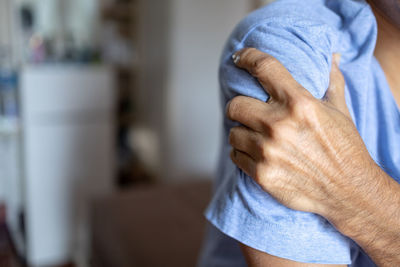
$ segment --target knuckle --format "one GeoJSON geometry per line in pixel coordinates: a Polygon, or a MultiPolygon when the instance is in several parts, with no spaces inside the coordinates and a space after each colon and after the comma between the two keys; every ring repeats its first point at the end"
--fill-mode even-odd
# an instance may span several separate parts
{"type": "Polygon", "coordinates": [[[290,132],[293,127],[296,123],[296,119],[292,116],[289,114],[285,114],[280,118],[273,122],[271,126],[270,125],[269,135],[272,144],[276,144],[281,142],[282,139],[286,136],[288,132],[290,132]]]}
{"type": "Polygon", "coordinates": [[[318,102],[311,96],[302,96],[297,98],[296,99],[291,106],[291,113],[296,117],[301,116],[301,117],[313,115],[318,111],[318,102]]]}
{"type": "Polygon", "coordinates": [[[312,97],[304,96],[298,96],[294,102],[294,106],[302,107],[303,109],[306,108],[311,108],[314,103],[313,99],[312,97]]]}
{"type": "Polygon", "coordinates": [[[257,183],[261,184],[263,183],[264,177],[266,173],[265,171],[265,167],[260,164],[257,164],[255,168],[253,180],[254,179],[257,183]]]}
{"type": "Polygon", "coordinates": [[[285,135],[287,127],[287,119],[285,119],[275,122],[273,127],[271,130],[271,139],[275,141],[273,142],[277,142],[277,140],[280,140],[285,135]]]}
{"type": "Polygon", "coordinates": [[[227,112],[228,118],[232,119],[236,118],[238,113],[241,105],[241,98],[239,97],[235,97],[230,101],[227,112]]]}
{"type": "Polygon", "coordinates": [[[245,48],[242,53],[242,57],[241,55],[242,58],[246,58],[253,57],[256,53],[257,55],[258,50],[256,48],[248,47],[250,48],[245,48]]]}
{"type": "Polygon", "coordinates": [[[262,159],[265,159],[267,156],[267,146],[264,140],[260,139],[255,139],[257,140],[254,140],[255,145],[258,155],[260,155],[262,159]]]}
{"type": "Polygon", "coordinates": [[[251,73],[255,76],[259,76],[261,75],[268,69],[276,63],[276,59],[266,54],[259,56],[254,60],[251,69],[251,73]]]}
{"type": "Polygon", "coordinates": [[[278,157],[278,150],[277,150],[275,145],[274,144],[270,144],[269,146],[264,148],[265,162],[271,163],[275,158],[275,161],[278,157]]]}
{"type": "Polygon", "coordinates": [[[230,145],[233,146],[235,146],[237,141],[238,132],[240,131],[240,127],[234,127],[230,130],[228,140],[230,145]]]}

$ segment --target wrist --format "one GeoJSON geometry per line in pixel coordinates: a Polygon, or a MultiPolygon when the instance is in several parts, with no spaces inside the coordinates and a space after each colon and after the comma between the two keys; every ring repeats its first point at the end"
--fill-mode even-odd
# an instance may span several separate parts
{"type": "Polygon", "coordinates": [[[360,182],[355,183],[353,182],[344,186],[348,188],[343,188],[336,203],[332,203],[326,210],[326,218],[333,223],[338,230],[347,236],[352,237],[364,231],[359,227],[364,224],[369,224],[374,213],[379,212],[379,207],[382,203],[382,199],[385,198],[384,190],[386,192],[389,181],[385,174],[375,163],[371,163],[362,174],[358,174],[357,177],[353,175],[349,175],[348,180],[352,181],[356,180],[360,182]]]}
{"type": "Polygon", "coordinates": [[[363,185],[353,189],[352,196],[341,200],[344,202],[335,207],[327,209],[326,217],[339,231],[353,240],[360,245],[369,256],[382,266],[387,266],[377,259],[385,258],[387,259],[392,258],[394,261],[399,262],[400,230],[400,185],[383,171],[380,167],[375,164],[368,174],[363,185]],[[395,250],[398,253],[390,253],[395,250]]]}
{"type": "Polygon", "coordinates": [[[393,214],[397,211],[399,206],[395,203],[400,191],[399,185],[383,171],[379,166],[374,163],[370,168],[366,168],[366,170],[361,176],[356,178],[353,177],[347,178],[353,180],[357,179],[363,182],[355,184],[351,184],[341,193],[339,198],[336,199],[337,203],[331,203],[326,210],[326,218],[332,222],[338,230],[350,237],[364,233],[363,226],[372,224],[377,224],[377,218],[389,220],[393,220],[393,214]]]}
{"type": "Polygon", "coordinates": [[[367,220],[371,211],[375,209],[377,191],[382,191],[382,187],[384,187],[387,180],[383,177],[381,169],[371,160],[362,170],[358,171],[353,169],[351,173],[340,172],[342,177],[332,179],[339,182],[330,183],[327,193],[327,197],[325,199],[318,203],[318,213],[327,219],[341,232],[346,235],[353,233],[358,224],[358,222],[367,220]]]}

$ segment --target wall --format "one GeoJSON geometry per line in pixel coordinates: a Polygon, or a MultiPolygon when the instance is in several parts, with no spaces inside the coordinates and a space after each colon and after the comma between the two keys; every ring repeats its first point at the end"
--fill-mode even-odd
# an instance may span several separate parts
{"type": "MultiPolygon", "coordinates": [[[[151,170],[157,177],[164,177],[166,172],[163,167],[162,161],[164,148],[159,146],[164,142],[167,142],[165,125],[167,120],[164,110],[167,103],[165,101],[168,90],[166,83],[169,66],[169,41],[170,21],[171,17],[169,12],[170,0],[138,0],[138,10],[135,11],[138,16],[138,27],[133,29],[138,35],[138,42],[137,46],[138,58],[137,66],[133,66],[133,72],[138,74],[137,88],[134,89],[133,96],[134,108],[136,116],[136,123],[147,132],[151,132],[155,133],[157,142],[152,137],[139,141],[147,147],[155,148],[147,152],[145,158],[151,157],[149,165],[156,166],[151,170]]],[[[136,126],[133,130],[131,135],[134,135],[138,130],[136,126]]]]}
{"type": "Polygon", "coordinates": [[[219,104],[219,88],[217,79],[219,58],[224,44],[228,36],[234,27],[251,9],[252,1],[234,0],[172,0],[170,12],[171,20],[170,29],[169,52],[170,58],[167,85],[167,95],[165,110],[167,123],[166,130],[163,164],[163,168],[169,175],[169,179],[174,179],[199,176],[212,176],[216,165],[220,139],[221,115],[219,104]]]}
{"type": "MultiPolygon", "coordinates": [[[[156,162],[153,172],[163,181],[170,181],[180,179],[204,177],[212,177],[215,169],[219,149],[221,120],[221,114],[219,104],[218,67],[219,59],[226,39],[235,26],[250,10],[255,4],[254,0],[139,0],[139,42],[137,47],[139,56],[139,72],[138,87],[134,93],[134,97],[138,124],[142,127],[156,133],[158,144],[158,156],[152,160],[156,162]]],[[[153,138],[143,138],[142,143],[154,144],[153,138]]]]}
{"type": "Polygon", "coordinates": [[[11,0],[0,0],[0,66],[6,68],[13,67],[17,61],[17,52],[15,46],[14,48],[16,42],[15,37],[16,27],[16,19],[12,12],[15,10],[15,3],[11,0]]]}
{"type": "Polygon", "coordinates": [[[0,47],[5,47],[3,46],[9,45],[10,30],[9,27],[9,18],[8,14],[9,8],[9,1],[4,0],[0,0],[0,47]]]}

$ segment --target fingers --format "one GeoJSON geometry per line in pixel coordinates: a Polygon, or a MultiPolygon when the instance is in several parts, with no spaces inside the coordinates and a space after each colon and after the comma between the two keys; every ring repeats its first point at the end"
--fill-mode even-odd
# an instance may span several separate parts
{"type": "Polygon", "coordinates": [[[227,104],[226,113],[228,119],[238,122],[256,131],[260,131],[264,130],[264,122],[267,116],[270,109],[269,106],[271,104],[267,104],[257,99],[252,98],[244,96],[238,96],[233,99],[227,104]]]}
{"type": "Polygon", "coordinates": [[[255,177],[256,169],[256,162],[250,157],[246,154],[240,151],[233,149],[232,149],[230,154],[232,162],[237,166],[249,176],[251,177],[255,177]]]}
{"type": "Polygon", "coordinates": [[[327,91],[324,98],[327,102],[331,104],[340,111],[344,114],[350,118],[351,117],[348,108],[346,104],[345,95],[345,81],[342,73],[339,68],[340,60],[340,54],[333,54],[332,66],[330,76],[330,83],[327,91]]]}
{"type": "Polygon", "coordinates": [[[246,70],[255,77],[257,78],[266,91],[274,100],[284,102],[288,101],[292,97],[296,97],[298,93],[305,94],[303,93],[309,94],[292,76],[289,72],[278,60],[271,56],[254,48],[246,48],[239,51],[233,55],[234,62],[237,66],[246,70]]]}
{"type": "Polygon", "coordinates": [[[241,151],[245,153],[254,160],[259,160],[262,156],[262,152],[258,144],[262,143],[262,136],[258,133],[253,131],[248,128],[241,126],[235,127],[230,130],[229,139],[229,144],[235,149],[241,151]]]}

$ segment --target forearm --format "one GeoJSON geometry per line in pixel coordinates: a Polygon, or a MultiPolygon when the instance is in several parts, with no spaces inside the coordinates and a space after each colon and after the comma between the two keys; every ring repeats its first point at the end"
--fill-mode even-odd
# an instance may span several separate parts
{"type": "Polygon", "coordinates": [[[233,58],[236,65],[252,74],[269,93],[270,99],[267,103],[242,96],[235,97],[227,106],[227,117],[231,120],[243,124],[230,130],[229,142],[233,148],[231,155],[232,161],[243,171],[252,178],[267,192],[284,205],[292,209],[319,214],[332,222],[340,232],[357,242],[379,266],[400,266],[400,185],[386,174],[374,161],[358,132],[353,122],[345,100],[345,80],[339,69],[339,61],[337,56],[333,58],[332,70],[330,76],[330,84],[323,101],[316,99],[292,77],[278,60],[252,47],[236,52],[233,58]]]}
{"type": "Polygon", "coordinates": [[[341,207],[340,210],[332,208],[326,216],[337,228],[341,232],[348,236],[364,249],[364,250],[378,266],[400,266],[400,185],[385,173],[378,166],[374,166],[373,170],[367,175],[370,175],[363,186],[359,186],[351,196],[346,203],[346,207],[341,207]]]}

